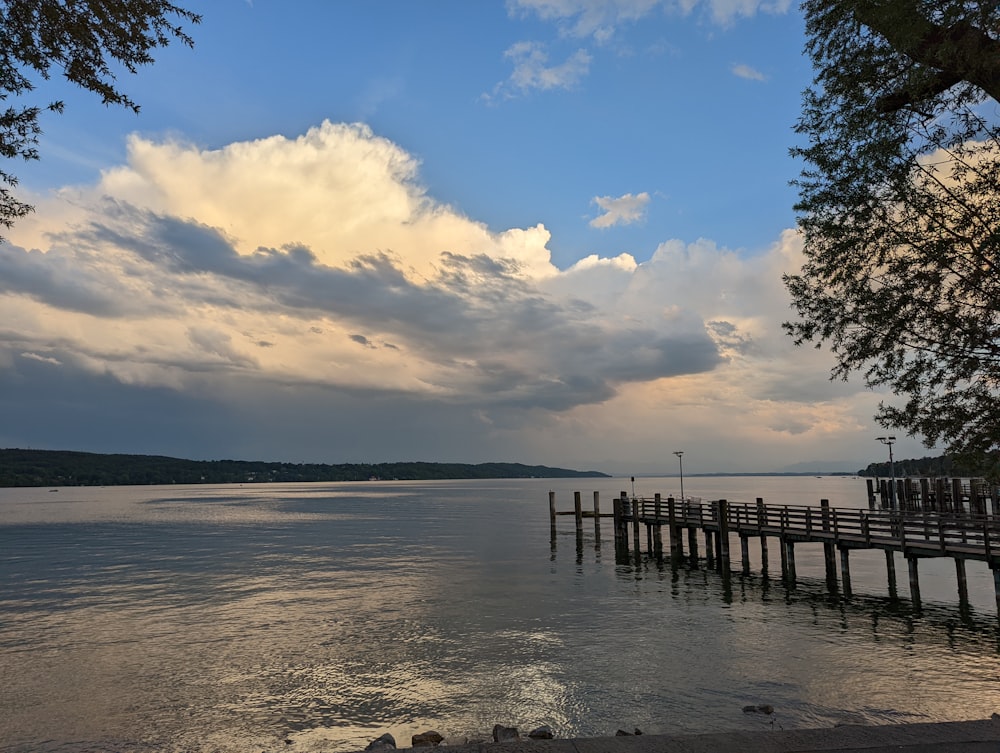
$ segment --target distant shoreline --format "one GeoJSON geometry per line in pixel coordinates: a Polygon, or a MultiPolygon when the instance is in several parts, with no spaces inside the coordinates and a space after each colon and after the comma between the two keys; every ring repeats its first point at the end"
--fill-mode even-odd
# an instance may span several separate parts
{"type": "Polygon", "coordinates": [[[363,464],[304,464],[256,461],[223,460],[201,461],[151,455],[108,454],[52,450],[0,449],[0,487],[83,486],[312,482],[391,480],[415,481],[424,480],[551,478],[612,478],[607,474],[595,471],[581,471],[537,465],[533,466],[516,463],[484,463],[478,464],[407,462],[363,464]]]}

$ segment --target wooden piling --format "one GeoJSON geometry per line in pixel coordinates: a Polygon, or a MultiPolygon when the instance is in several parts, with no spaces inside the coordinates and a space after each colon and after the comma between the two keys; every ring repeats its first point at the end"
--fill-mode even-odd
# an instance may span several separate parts
{"type": "Polygon", "coordinates": [[[896,576],[895,569],[894,552],[890,549],[886,549],[885,554],[888,586],[890,598],[895,599],[897,594],[896,576]]]}
{"type": "Polygon", "coordinates": [[[601,521],[600,504],[600,495],[599,491],[593,491],[594,514],[595,532],[595,537],[598,542],[600,541],[601,531],[601,526],[600,519],[601,521]]]}
{"type": "Polygon", "coordinates": [[[622,491],[619,497],[614,500],[613,515],[616,548],[627,550],[627,520],[626,518],[628,510],[627,506],[628,502],[626,492],[622,491]]]}
{"type": "Polygon", "coordinates": [[[634,552],[638,555],[640,548],[640,527],[639,502],[637,498],[633,498],[631,502],[633,524],[633,532],[634,552]]]}
{"type": "Polygon", "coordinates": [[[741,555],[742,571],[744,575],[750,575],[749,535],[740,534],[741,555]]]}
{"type": "Polygon", "coordinates": [[[844,596],[850,597],[852,593],[849,559],[849,547],[840,547],[841,579],[842,587],[844,596]]]}
{"type": "Polygon", "coordinates": [[[719,528],[717,543],[717,550],[720,567],[728,571],[730,564],[729,519],[728,521],[728,513],[729,509],[727,500],[721,499],[717,501],[717,512],[719,528]]]}
{"type": "Polygon", "coordinates": [[[942,477],[935,478],[935,488],[934,492],[936,509],[941,512],[947,512],[952,510],[951,506],[947,503],[946,484],[946,480],[942,477]]]}
{"type": "Polygon", "coordinates": [[[654,551],[657,558],[662,558],[663,548],[661,518],[662,501],[660,492],[654,495],[654,512],[656,521],[654,525],[654,551]]]}
{"type": "Polygon", "coordinates": [[[762,572],[766,577],[768,570],[768,542],[766,533],[762,529],[767,526],[767,513],[762,496],[756,498],[757,512],[757,528],[760,534],[760,543],[762,567],[762,572]]]}
{"type": "Polygon", "coordinates": [[[964,513],[965,509],[962,497],[962,483],[960,478],[954,478],[952,481],[952,498],[953,510],[957,513],[964,513]]]}
{"type": "Polygon", "coordinates": [[[577,490],[574,494],[574,512],[577,536],[581,536],[583,531],[583,519],[582,512],[581,493],[577,490]]]}
{"type": "Polygon", "coordinates": [[[677,520],[676,501],[672,496],[667,498],[668,520],[668,534],[670,547],[671,557],[676,559],[683,556],[683,542],[680,529],[677,524],[677,520]]]}
{"type": "Polygon", "coordinates": [[[965,560],[960,558],[955,558],[957,582],[960,607],[964,609],[968,607],[968,590],[965,560]]]}
{"type": "Polygon", "coordinates": [[[912,555],[906,555],[908,565],[909,577],[909,584],[911,595],[911,599],[914,609],[919,610],[921,605],[919,585],[918,558],[912,555]]]}
{"type": "Polygon", "coordinates": [[[556,514],[555,491],[549,491],[549,501],[550,523],[551,538],[555,540],[556,534],[556,514]]]}
{"type": "Polygon", "coordinates": [[[796,572],[794,554],[794,543],[791,539],[785,538],[783,541],[786,554],[786,581],[790,584],[794,585],[796,582],[796,572]]]}
{"type": "Polygon", "coordinates": [[[997,608],[998,618],[1000,618],[1000,563],[991,563],[990,565],[994,579],[995,597],[997,608]]]}
{"type": "MultiPolygon", "coordinates": [[[[832,540],[823,542],[825,566],[826,580],[831,589],[835,589],[837,584],[835,544],[832,540]]],[[[822,528],[824,533],[828,533],[831,529],[830,504],[828,499],[820,499],[822,528]]]]}
{"type": "Polygon", "coordinates": [[[699,554],[698,550],[697,529],[690,525],[687,530],[688,536],[688,547],[690,555],[690,560],[693,566],[697,566],[698,558],[699,554]]]}

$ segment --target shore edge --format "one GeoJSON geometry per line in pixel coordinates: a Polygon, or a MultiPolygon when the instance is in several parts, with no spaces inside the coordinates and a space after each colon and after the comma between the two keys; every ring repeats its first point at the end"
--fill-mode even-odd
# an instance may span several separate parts
{"type": "MultiPolygon", "coordinates": [[[[888,753],[892,751],[909,751],[913,753],[1000,753],[1000,714],[984,720],[870,726],[848,725],[839,727],[675,735],[652,735],[536,740],[523,738],[511,741],[439,746],[443,753],[728,753],[832,753],[854,751],[869,753],[888,753]]],[[[430,751],[429,747],[405,749],[430,751]]]]}

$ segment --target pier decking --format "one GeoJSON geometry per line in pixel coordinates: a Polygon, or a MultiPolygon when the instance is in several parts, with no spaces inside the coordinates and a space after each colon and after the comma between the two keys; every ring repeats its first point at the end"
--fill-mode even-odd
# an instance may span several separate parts
{"type": "Polygon", "coordinates": [[[593,518],[598,537],[602,518],[612,518],[616,549],[628,551],[630,528],[633,550],[639,553],[644,526],[647,552],[658,557],[665,556],[663,529],[667,529],[667,555],[676,561],[699,558],[699,533],[704,537],[706,558],[727,576],[731,571],[730,547],[735,538],[739,542],[742,573],[750,573],[749,539],[759,539],[763,570],[767,568],[769,540],[776,540],[781,558],[782,579],[795,583],[795,545],[801,543],[823,544],[826,578],[831,590],[841,589],[845,596],[851,595],[850,552],[861,549],[883,549],[891,591],[895,589],[895,553],[900,553],[907,562],[911,600],[916,608],[920,607],[919,559],[950,556],[955,562],[959,601],[967,605],[968,599],[965,563],[970,560],[986,562],[993,575],[998,614],[1000,618],[1000,519],[985,512],[959,510],[865,509],[833,507],[824,499],[819,506],[766,504],[761,497],[753,504],[666,498],[629,498],[625,492],[613,500],[612,513],[601,513],[599,496],[595,491],[593,510],[583,510],[580,492],[574,493],[574,510],[557,512],[554,492],[549,493],[551,532],[555,537],[557,515],[574,515],[578,535],[582,533],[585,518],[593,518]]]}

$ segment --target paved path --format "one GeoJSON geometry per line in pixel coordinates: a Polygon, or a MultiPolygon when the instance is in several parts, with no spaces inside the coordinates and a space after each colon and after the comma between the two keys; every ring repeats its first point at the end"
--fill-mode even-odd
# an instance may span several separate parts
{"type": "Polygon", "coordinates": [[[538,741],[526,739],[501,743],[490,743],[449,746],[440,750],[449,753],[858,753],[1000,753],[1000,715],[991,720],[876,726],[844,726],[827,729],[813,729],[719,733],[696,735],[649,735],[538,741]]]}

